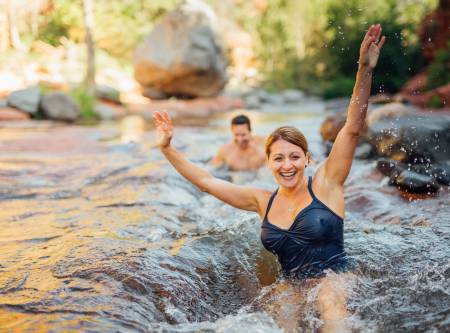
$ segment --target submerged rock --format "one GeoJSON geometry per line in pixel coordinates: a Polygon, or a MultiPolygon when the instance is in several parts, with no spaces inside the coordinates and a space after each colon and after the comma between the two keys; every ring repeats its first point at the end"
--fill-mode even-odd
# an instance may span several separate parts
{"type": "Polygon", "coordinates": [[[432,175],[436,181],[444,185],[450,186],[450,164],[438,164],[432,168],[432,175]]]}
{"type": "Polygon", "coordinates": [[[391,178],[396,178],[404,169],[404,168],[399,162],[391,160],[385,159],[379,159],[377,163],[377,169],[383,174],[391,178]]]}
{"type": "Polygon", "coordinates": [[[439,190],[439,186],[436,184],[431,176],[420,174],[416,172],[407,170],[403,170],[395,179],[395,183],[400,189],[416,193],[434,193],[439,190]]]}
{"type": "Polygon", "coordinates": [[[34,86],[21,90],[13,91],[9,96],[7,100],[8,105],[10,106],[26,112],[33,115],[37,113],[39,109],[39,105],[41,98],[41,93],[39,87],[34,86]]]}
{"type": "Polygon", "coordinates": [[[81,114],[80,110],[78,106],[73,100],[73,99],[64,93],[60,92],[52,92],[42,98],[41,107],[43,112],[49,119],[65,121],[73,121],[79,118],[81,114]]]}
{"type": "Polygon", "coordinates": [[[136,50],[134,60],[135,79],[145,87],[151,87],[154,96],[168,96],[209,97],[217,95],[223,88],[227,81],[226,71],[227,63],[224,50],[215,33],[214,26],[217,19],[209,6],[200,1],[188,0],[173,11],[169,12],[155,28],[152,32],[136,50]]]}
{"type": "Polygon", "coordinates": [[[401,189],[402,189],[412,193],[433,193],[437,192],[439,188],[439,184],[446,185],[450,185],[450,165],[446,164],[430,165],[423,165],[419,164],[415,165],[409,165],[392,160],[384,159],[380,159],[377,163],[377,168],[381,173],[390,178],[390,185],[396,185],[401,189]]]}

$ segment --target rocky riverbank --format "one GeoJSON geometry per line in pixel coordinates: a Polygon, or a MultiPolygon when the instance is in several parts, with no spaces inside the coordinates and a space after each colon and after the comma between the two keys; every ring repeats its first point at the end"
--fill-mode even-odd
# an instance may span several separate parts
{"type": "MultiPolygon", "coordinates": [[[[364,159],[376,159],[378,170],[389,178],[389,183],[406,192],[416,193],[433,194],[439,191],[441,187],[450,185],[450,112],[446,111],[432,112],[399,103],[390,103],[383,105],[371,105],[368,113],[365,132],[360,141],[356,153],[356,157],[364,159]]],[[[336,112],[326,118],[321,127],[321,134],[329,152],[338,132],[345,125],[345,112],[336,112]]]]}

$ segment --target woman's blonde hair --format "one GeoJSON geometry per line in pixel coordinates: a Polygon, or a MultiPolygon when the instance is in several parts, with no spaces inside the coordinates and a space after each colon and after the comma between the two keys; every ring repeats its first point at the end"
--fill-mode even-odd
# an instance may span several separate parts
{"type": "Polygon", "coordinates": [[[306,139],[303,133],[296,128],[291,126],[283,126],[278,128],[274,131],[266,138],[265,143],[265,152],[268,159],[270,155],[270,149],[273,143],[281,139],[282,139],[301,148],[309,159],[310,154],[308,148],[308,144],[306,139]]]}

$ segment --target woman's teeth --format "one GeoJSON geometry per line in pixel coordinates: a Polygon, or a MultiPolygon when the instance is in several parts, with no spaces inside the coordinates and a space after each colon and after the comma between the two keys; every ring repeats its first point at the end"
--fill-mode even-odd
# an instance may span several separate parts
{"type": "Polygon", "coordinates": [[[283,172],[279,173],[282,175],[280,176],[286,177],[290,177],[294,176],[296,172],[294,171],[292,172],[283,172]]]}

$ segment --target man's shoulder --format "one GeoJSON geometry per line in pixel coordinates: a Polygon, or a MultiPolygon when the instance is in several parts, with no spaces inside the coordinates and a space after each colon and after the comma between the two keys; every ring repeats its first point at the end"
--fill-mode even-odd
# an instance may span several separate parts
{"type": "Polygon", "coordinates": [[[231,142],[227,142],[229,143],[226,143],[219,147],[218,152],[219,154],[226,153],[233,149],[233,143],[231,142]]]}

